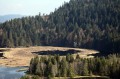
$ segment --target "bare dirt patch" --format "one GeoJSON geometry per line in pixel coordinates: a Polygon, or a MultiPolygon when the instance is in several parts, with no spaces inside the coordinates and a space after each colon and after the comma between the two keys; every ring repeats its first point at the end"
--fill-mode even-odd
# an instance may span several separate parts
{"type": "Polygon", "coordinates": [[[78,52],[73,54],[73,55],[75,58],[78,53],[80,57],[83,58],[88,58],[95,57],[90,55],[93,54],[99,53],[98,51],[85,49],[74,48],[60,47],[45,46],[35,46],[37,47],[33,47],[19,48],[0,48],[0,50],[6,50],[1,52],[2,54],[3,52],[3,57],[0,57],[0,65],[7,66],[15,67],[16,66],[29,66],[29,65],[31,58],[32,58],[37,55],[32,52],[48,51],[64,51],[71,50],[80,51],[78,52]]]}

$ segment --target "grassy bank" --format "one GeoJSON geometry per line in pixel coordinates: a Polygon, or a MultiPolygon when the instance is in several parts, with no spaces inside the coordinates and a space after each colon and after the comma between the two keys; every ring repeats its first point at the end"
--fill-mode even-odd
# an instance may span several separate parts
{"type": "MultiPolygon", "coordinates": [[[[81,76],[71,77],[73,78],[69,77],[55,77],[49,79],[109,79],[111,79],[107,76],[97,76],[93,75],[95,76],[81,76]]],[[[48,79],[47,77],[41,77],[33,75],[27,75],[21,78],[22,79],[48,79]]]]}

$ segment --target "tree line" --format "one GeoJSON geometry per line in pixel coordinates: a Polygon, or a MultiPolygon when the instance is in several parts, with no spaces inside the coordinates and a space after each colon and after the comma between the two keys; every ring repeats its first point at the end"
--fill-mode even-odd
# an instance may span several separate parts
{"type": "Polygon", "coordinates": [[[29,16],[31,17],[24,17],[20,19],[14,19],[1,24],[0,25],[0,47],[9,47],[28,46],[43,46],[47,45],[56,46],[75,47],[84,48],[95,49],[105,53],[106,52],[120,52],[120,8],[119,3],[120,5],[120,0],[70,0],[69,4],[65,2],[65,3],[53,12],[52,12],[48,15],[41,15],[41,14],[34,16],[36,17],[29,16]]]}
{"type": "MultiPolygon", "coordinates": [[[[79,57],[79,55],[77,55],[75,59],[74,59],[72,55],[68,54],[67,56],[61,58],[59,55],[50,56],[46,57],[40,57],[38,56],[34,58],[32,58],[30,64],[28,72],[31,75],[35,75],[39,78],[44,77],[50,78],[57,77],[72,77],[70,78],[77,76],[88,76],[97,75],[104,76],[108,76],[112,79],[118,79],[120,78],[119,74],[120,76],[120,55],[118,54],[108,55],[110,56],[104,57],[100,57],[84,59],[79,57]]],[[[26,77],[22,77],[23,79],[26,77]]],[[[27,78],[29,79],[29,77],[27,78]]]]}

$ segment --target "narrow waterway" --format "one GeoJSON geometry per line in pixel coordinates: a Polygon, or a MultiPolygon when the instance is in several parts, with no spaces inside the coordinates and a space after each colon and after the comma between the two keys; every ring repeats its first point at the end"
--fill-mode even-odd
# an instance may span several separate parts
{"type": "Polygon", "coordinates": [[[18,79],[22,77],[22,76],[26,74],[24,73],[25,71],[20,72],[16,72],[20,69],[25,67],[6,67],[0,66],[0,79],[18,79]]]}

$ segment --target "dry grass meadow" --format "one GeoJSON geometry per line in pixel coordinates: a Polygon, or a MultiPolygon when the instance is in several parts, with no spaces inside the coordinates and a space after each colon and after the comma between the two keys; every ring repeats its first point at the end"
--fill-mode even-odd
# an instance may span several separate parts
{"type": "Polygon", "coordinates": [[[98,51],[85,49],[74,48],[60,47],[45,46],[35,46],[33,47],[26,47],[12,48],[0,48],[0,50],[4,50],[4,51],[0,53],[3,53],[3,57],[0,57],[0,65],[12,67],[21,66],[29,66],[29,65],[31,58],[32,58],[37,55],[32,53],[33,52],[48,51],[55,51],[57,50],[62,51],[66,51],[71,49],[74,50],[80,51],[79,53],[78,51],[76,55],[76,53],[72,55],[75,57],[76,57],[76,56],[78,53],[81,58],[90,58],[95,57],[90,54],[94,54],[99,53],[98,51]]]}

